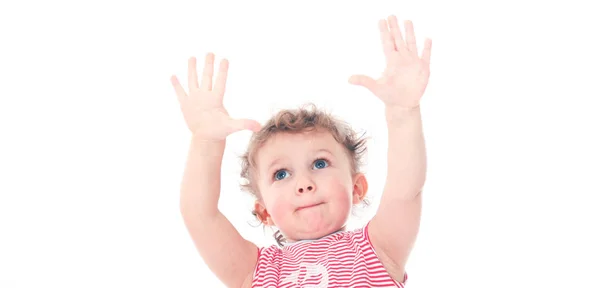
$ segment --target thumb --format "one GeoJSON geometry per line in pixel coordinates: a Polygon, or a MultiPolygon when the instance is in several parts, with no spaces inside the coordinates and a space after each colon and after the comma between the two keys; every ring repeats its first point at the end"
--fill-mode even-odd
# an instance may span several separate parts
{"type": "Polygon", "coordinates": [[[230,132],[233,133],[239,131],[245,130],[249,130],[254,132],[258,132],[261,128],[261,124],[254,120],[246,119],[232,119],[232,121],[230,125],[232,131],[230,132]]]}
{"type": "Polygon", "coordinates": [[[349,78],[348,82],[353,85],[363,86],[364,87],[372,91],[375,88],[376,82],[374,79],[368,76],[362,75],[354,75],[349,78]]]}

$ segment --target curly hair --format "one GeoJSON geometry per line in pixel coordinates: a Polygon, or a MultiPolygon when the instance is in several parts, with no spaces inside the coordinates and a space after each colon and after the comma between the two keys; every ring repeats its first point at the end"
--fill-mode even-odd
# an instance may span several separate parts
{"type": "MultiPolygon", "coordinates": [[[[342,144],[347,155],[350,161],[352,174],[360,173],[364,162],[364,155],[366,151],[366,139],[364,135],[359,135],[345,122],[340,120],[328,113],[317,108],[315,104],[310,103],[304,105],[297,109],[285,109],[280,111],[268,120],[261,130],[255,133],[250,140],[247,150],[241,157],[241,165],[242,167],[240,175],[245,183],[240,184],[241,189],[253,195],[256,199],[260,200],[261,196],[257,186],[254,180],[257,175],[256,170],[256,155],[259,150],[266,141],[278,133],[298,133],[317,130],[329,132],[338,143],[342,144]]],[[[274,235],[276,241],[281,247],[284,239],[278,230],[274,235]]],[[[257,215],[256,210],[251,213],[256,217],[257,215]]]]}

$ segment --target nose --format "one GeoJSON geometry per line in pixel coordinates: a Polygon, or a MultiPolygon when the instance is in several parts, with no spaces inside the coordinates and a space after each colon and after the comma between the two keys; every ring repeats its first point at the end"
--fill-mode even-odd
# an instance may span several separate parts
{"type": "Polygon", "coordinates": [[[311,191],[313,190],[313,186],[311,185],[309,185],[305,187],[299,187],[298,192],[301,193],[305,192],[306,191],[311,191]]]}
{"type": "Polygon", "coordinates": [[[300,193],[308,192],[312,192],[316,190],[316,186],[315,183],[309,178],[305,177],[300,179],[299,180],[297,184],[297,192],[300,193]]]}

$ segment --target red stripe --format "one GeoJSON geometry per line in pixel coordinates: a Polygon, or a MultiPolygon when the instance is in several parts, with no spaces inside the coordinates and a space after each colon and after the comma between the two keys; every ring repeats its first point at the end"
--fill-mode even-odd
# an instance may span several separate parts
{"type": "MultiPolygon", "coordinates": [[[[301,287],[305,286],[326,287],[404,287],[404,285],[391,278],[377,257],[368,235],[368,224],[363,229],[333,234],[312,242],[300,242],[281,248],[275,245],[270,247],[258,249],[259,256],[252,287],[301,287]]],[[[407,274],[404,275],[403,284],[407,279],[407,274]]]]}

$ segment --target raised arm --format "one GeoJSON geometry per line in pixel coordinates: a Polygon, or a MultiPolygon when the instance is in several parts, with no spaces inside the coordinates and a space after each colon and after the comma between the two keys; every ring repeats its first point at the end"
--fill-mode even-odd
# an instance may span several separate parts
{"type": "Polygon", "coordinates": [[[402,280],[406,263],[418,233],[420,222],[422,199],[421,192],[425,182],[426,166],[425,144],[422,127],[420,105],[420,99],[424,93],[429,79],[429,62],[431,50],[431,40],[426,39],[422,55],[418,55],[412,21],[405,21],[406,39],[403,38],[395,16],[389,16],[388,21],[381,20],[379,25],[387,66],[381,78],[375,80],[367,76],[352,76],[349,83],[364,86],[385,103],[385,112],[388,131],[388,149],[387,178],[379,209],[369,225],[370,238],[384,265],[396,280],[402,280]]]}
{"type": "Polygon", "coordinates": [[[184,222],[193,241],[203,260],[214,274],[229,287],[240,287],[250,281],[257,259],[257,247],[242,237],[234,227],[218,209],[218,202],[220,194],[221,166],[227,135],[245,129],[256,131],[261,128],[258,122],[250,120],[233,120],[224,109],[222,99],[224,94],[228,67],[228,61],[223,59],[213,88],[213,77],[214,55],[210,52],[206,57],[202,80],[200,86],[198,83],[195,58],[190,58],[188,65],[188,78],[189,94],[184,90],[174,75],[171,80],[177,94],[186,123],[192,134],[192,138],[180,192],[180,208],[184,222]]]}

